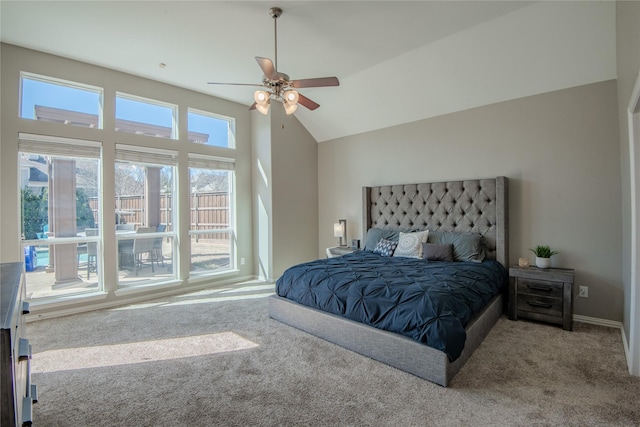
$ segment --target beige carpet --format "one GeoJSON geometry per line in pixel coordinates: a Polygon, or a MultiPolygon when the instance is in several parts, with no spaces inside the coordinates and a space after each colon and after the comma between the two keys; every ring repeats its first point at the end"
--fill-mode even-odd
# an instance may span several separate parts
{"type": "Polygon", "coordinates": [[[274,425],[337,426],[541,426],[572,425],[577,426],[640,425],[640,379],[628,376],[619,330],[577,323],[572,333],[553,326],[523,321],[513,322],[503,317],[449,387],[443,388],[321,340],[268,318],[266,298],[272,291],[272,285],[253,284],[238,288],[194,293],[131,306],[30,323],[28,329],[34,351],[33,382],[38,385],[40,401],[34,407],[35,426],[270,426],[274,425]]]}

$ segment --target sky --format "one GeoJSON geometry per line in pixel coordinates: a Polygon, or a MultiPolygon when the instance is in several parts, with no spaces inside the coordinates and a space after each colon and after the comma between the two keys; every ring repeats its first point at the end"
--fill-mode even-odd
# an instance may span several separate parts
{"type": "MultiPolygon", "coordinates": [[[[22,82],[21,117],[34,119],[34,106],[38,105],[86,113],[98,116],[100,111],[101,93],[64,85],[53,84],[23,77],[22,82]]],[[[160,126],[171,127],[173,112],[171,108],[160,105],[136,101],[121,97],[116,97],[116,118],[160,126]]],[[[208,134],[210,139],[207,145],[228,147],[228,122],[211,116],[188,112],[188,130],[208,134]]]]}

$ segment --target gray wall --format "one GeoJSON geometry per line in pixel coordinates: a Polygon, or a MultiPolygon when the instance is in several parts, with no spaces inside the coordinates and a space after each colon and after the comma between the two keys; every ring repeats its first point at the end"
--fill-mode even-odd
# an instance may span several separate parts
{"type": "Polygon", "coordinates": [[[272,107],[271,115],[272,137],[272,175],[273,193],[273,278],[279,277],[285,269],[295,264],[316,259],[316,249],[318,245],[318,144],[294,116],[287,116],[279,103],[272,107]]]}
{"type": "Polygon", "coordinates": [[[527,249],[538,244],[546,244],[561,252],[551,260],[554,266],[575,268],[576,284],[589,286],[589,298],[575,299],[575,314],[622,322],[623,308],[620,166],[618,110],[616,84],[613,80],[514,100],[321,143],[319,147],[319,256],[327,247],[336,245],[331,226],[339,218],[348,218],[348,239],[360,238],[361,187],[368,185],[438,181],[504,175],[510,178],[510,260],[534,256],[527,249]]]}
{"type": "Polygon", "coordinates": [[[318,144],[294,116],[287,116],[281,104],[274,102],[267,117],[256,111],[252,113],[252,142],[254,154],[253,182],[254,200],[254,236],[256,272],[259,278],[266,280],[276,280],[286,268],[299,263],[316,259],[316,249],[318,245],[318,144]]]}
{"type": "Polygon", "coordinates": [[[617,59],[617,80],[620,135],[622,201],[623,271],[623,277],[625,298],[623,326],[626,337],[629,343],[631,300],[630,296],[631,288],[631,221],[629,143],[628,122],[627,112],[631,95],[640,67],[640,2],[625,1],[616,3],[617,59]]]}

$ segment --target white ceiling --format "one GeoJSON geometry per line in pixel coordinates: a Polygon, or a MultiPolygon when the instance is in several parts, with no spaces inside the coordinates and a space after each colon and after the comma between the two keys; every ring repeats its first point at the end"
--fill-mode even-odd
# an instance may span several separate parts
{"type": "Polygon", "coordinates": [[[267,10],[274,5],[285,10],[278,22],[278,69],[294,79],[337,76],[342,84],[338,87],[304,89],[300,92],[322,105],[312,112],[300,107],[294,114],[319,142],[516,98],[616,78],[615,41],[615,2],[546,1],[542,2],[508,1],[250,1],[0,1],[1,41],[122,71],[245,104],[252,104],[253,87],[207,85],[207,81],[250,83],[261,83],[261,73],[254,56],[274,58],[273,21],[267,10]]]}

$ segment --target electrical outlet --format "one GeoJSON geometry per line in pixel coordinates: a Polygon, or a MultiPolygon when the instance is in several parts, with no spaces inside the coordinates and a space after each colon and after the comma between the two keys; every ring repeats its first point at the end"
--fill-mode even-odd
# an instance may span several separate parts
{"type": "Polygon", "coordinates": [[[579,286],[579,291],[578,295],[579,297],[588,298],[588,286],[579,286]]]}
{"type": "Polygon", "coordinates": [[[240,264],[243,265],[245,264],[245,258],[241,258],[240,260],[240,264]]]}

